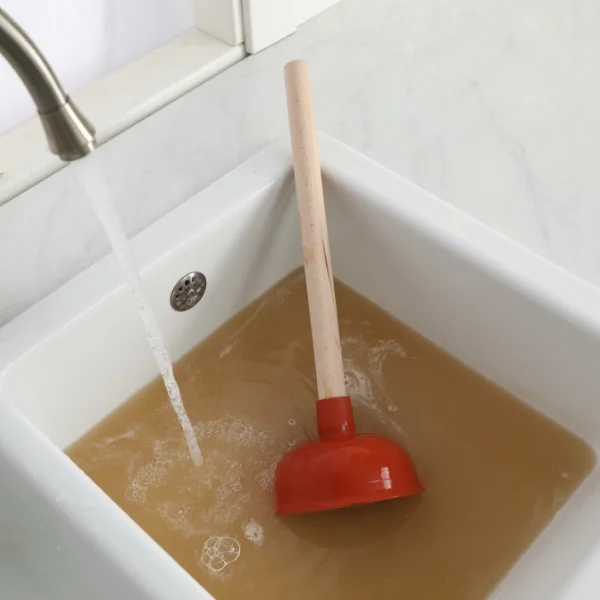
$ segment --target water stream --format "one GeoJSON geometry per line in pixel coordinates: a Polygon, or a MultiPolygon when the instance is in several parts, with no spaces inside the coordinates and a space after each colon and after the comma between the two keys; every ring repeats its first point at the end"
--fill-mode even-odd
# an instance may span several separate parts
{"type": "Polygon", "coordinates": [[[114,207],[108,187],[93,154],[72,163],[73,167],[109,239],[116,257],[121,267],[132,294],[137,309],[141,318],[147,338],[166,388],[172,407],[179,421],[185,437],[193,463],[198,467],[202,465],[203,459],[193,428],[185,409],[178,384],[174,376],[172,363],[155,315],[146,297],[137,268],[133,259],[128,241],[117,213],[114,207]]]}

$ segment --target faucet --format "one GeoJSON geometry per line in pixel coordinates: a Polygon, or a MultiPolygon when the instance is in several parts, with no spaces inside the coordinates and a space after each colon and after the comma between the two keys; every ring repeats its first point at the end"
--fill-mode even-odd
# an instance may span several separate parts
{"type": "Polygon", "coordinates": [[[7,60],[22,80],[34,102],[45,133],[50,151],[65,161],[71,161],[81,158],[91,152],[96,146],[95,129],[66,94],[52,69],[42,54],[25,32],[0,7],[0,52],[7,60]]]}

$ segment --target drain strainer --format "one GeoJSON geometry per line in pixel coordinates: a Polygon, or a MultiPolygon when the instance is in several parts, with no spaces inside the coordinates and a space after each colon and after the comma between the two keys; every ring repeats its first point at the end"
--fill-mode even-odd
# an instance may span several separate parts
{"type": "Polygon", "coordinates": [[[170,303],[173,309],[177,311],[185,311],[194,307],[201,299],[205,292],[207,283],[206,278],[201,272],[190,272],[179,279],[172,290],[170,298],[170,303]]]}

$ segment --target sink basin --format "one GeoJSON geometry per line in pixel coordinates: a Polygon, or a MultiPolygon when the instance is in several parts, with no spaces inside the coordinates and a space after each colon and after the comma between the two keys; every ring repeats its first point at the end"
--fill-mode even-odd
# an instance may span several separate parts
{"type": "MultiPolygon", "coordinates": [[[[0,596],[11,598],[99,598],[204,599],[212,597],[61,452],[158,374],[117,264],[109,255],[0,330],[0,596]]],[[[338,278],[466,363],[586,440],[596,451],[600,446],[600,377],[600,292],[323,134],[320,142],[334,266],[338,278]]],[[[285,141],[273,144],[134,238],[132,248],[173,358],[179,358],[246,305],[302,263],[290,155],[285,141]],[[196,308],[176,313],[168,302],[174,282],[191,270],[205,273],[208,291],[196,308]]],[[[596,468],[492,594],[493,599],[597,599],[600,586],[600,468],[596,468]]]]}

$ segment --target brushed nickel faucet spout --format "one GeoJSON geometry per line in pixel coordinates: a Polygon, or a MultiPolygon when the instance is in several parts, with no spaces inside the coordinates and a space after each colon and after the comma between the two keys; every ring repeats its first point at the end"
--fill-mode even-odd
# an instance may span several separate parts
{"type": "Polygon", "coordinates": [[[35,104],[46,135],[50,150],[64,161],[71,161],[82,157],[91,152],[96,146],[95,129],[66,94],[52,69],[42,54],[25,32],[0,7],[0,51],[15,70],[28,90],[35,104]]]}

